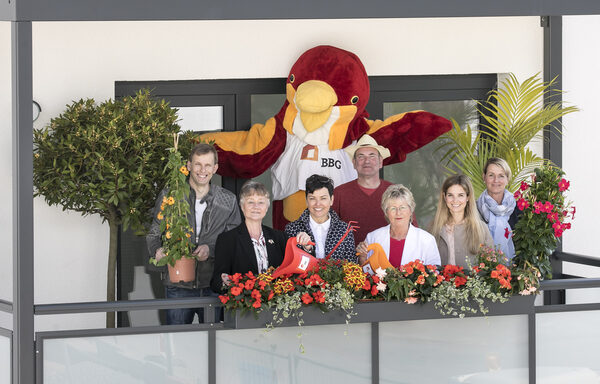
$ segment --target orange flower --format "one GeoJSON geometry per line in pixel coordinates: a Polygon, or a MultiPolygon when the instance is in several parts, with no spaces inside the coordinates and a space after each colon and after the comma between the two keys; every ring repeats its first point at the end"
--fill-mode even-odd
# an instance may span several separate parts
{"type": "Polygon", "coordinates": [[[170,231],[167,231],[165,235],[166,238],[168,239],[172,238],[170,237],[172,236],[170,231]]]}
{"type": "Polygon", "coordinates": [[[219,295],[219,298],[222,303],[222,304],[226,304],[229,300],[230,299],[229,296],[225,295],[219,295]]]}
{"type": "Polygon", "coordinates": [[[173,205],[175,202],[174,198],[171,195],[167,200],[167,204],[169,205],[173,205]]]}
{"type": "Polygon", "coordinates": [[[184,165],[178,170],[186,176],[190,175],[189,174],[189,172],[186,166],[184,165]]]}
{"type": "Polygon", "coordinates": [[[314,299],[313,298],[309,293],[304,293],[301,298],[304,304],[308,304],[307,305],[313,302],[314,299]]]}
{"type": "Polygon", "coordinates": [[[164,217],[162,213],[160,211],[157,215],[157,219],[159,220],[163,220],[164,217]]]}
{"type": "Polygon", "coordinates": [[[187,238],[191,238],[191,234],[190,233],[186,233],[185,235],[187,238]]]}
{"type": "Polygon", "coordinates": [[[235,286],[231,288],[231,293],[233,296],[237,296],[241,294],[243,289],[238,286],[235,286]]]}
{"type": "Polygon", "coordinates": [[[260,308],[262,304],[260,300],[261,299],[258,299],[251,305],[255,308],[260,308]]]}
{"type": "Polygon", "coordinates": [[[423,275],[419,275],[416,281],[417,284],[421,284],[421,285],[425,283],[425,279],[423,275]]]}

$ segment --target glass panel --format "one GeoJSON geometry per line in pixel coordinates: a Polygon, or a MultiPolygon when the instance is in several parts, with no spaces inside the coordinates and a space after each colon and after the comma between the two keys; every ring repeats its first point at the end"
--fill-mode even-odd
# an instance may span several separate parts
{"type": "Polygon", "coordinates": [[[11,369],[12,371],[11,362],[11,357],[12,353],[11,348],[11,341],[9,337],[4,336],[0,333],[0,384],[9,384],[11,379],[11,369]]]}
{"type": "Polygon", "coordinates": [[[0,231],[0,263],[2,267],[0,271],[0,300],[12,302],[13,296],[12,287],[13,283],[12,242],[12,230],[13,226],[12,219],[12,138],[12,109],[11,62],[11,22],[0,22],[0,49],[3,53],[0,57],[0,117],[0,134],[2,138],[0,142],[0,177],[4,185],[0,190],[0,199],[4,202],[0,207],[0,227],[4,230],[0,231]]]}
{"type": "Polygon", "coordinates": [[[55,339],[44,340],[43,351],[43,379],[45,384],[84,383],[90,384],[119,383],[208,383],[208,339],[207,332],[182,332],[174,333],[55,339]]]}
{"type": "Polygon", "coordinates": [[[352,324],[348,325],[338,325],[303,327],[277,328],[267,333],[265,329],[218,331],[216,338],[216,366],[217,383],[255,383],[259,384],[276,383],[371,383],[371,368],[370,351],[371,339],[370,324],[352,324]],[[305,354],[299,351],[298,332],[302,332],[302,342],[305,348],[305,354]]]}
{"type": "Polygon", "coordinates": [[[600,311],[577,311],[575,312],[568,312],[536,314],[536,351],[538,383],[548,382],[573,383],[583,384],[600,382],[600,352],[596,344],[600,337],[600,311]]]}
{"type": "MultiPolygon", "coordinates": [[[[404,162],[384,167],[384,179],[394,183],[402,183],[410,189],[414,196],[416,203],[416,215],[419,226],[427,229],[435,214],[440,189],[444,179],[445,169],[441,161],[443,151],[434,151],[444,142],[439,138],[409,155],[404,162]]],[[[424,110],[448,118],[454,118],[464,129],[468,124],[475,131],[479,122],[476,109],[476,102],[472,100],[458,100],[453,101],[405,102],[392,102],[383,104],[384,119],[396,114],[417,110],[424,110]]]]}
{"type": "Polygon", "coordinates": [[[196,106],[194,107],[177,107],[179,119],[178,123],[183,131],[208,131],[223,130],[223,106],[196,106]]]}
{"type": "Polygon", "coordinates": [[[6,312],[0,311],[0,328],[3,328],[8,330],[12,330],[13,328],[13,317],[12,313],[8,313],[6,312]]]}
{"type": "Polygon", "coordinates": [[[496,316],[484,318],[474,318],[408,321],[398,322],[380,323],[379,337],[380,343],[380,383],[528,383],[528,329],[527,316],[518,316],[496,316]]]}
{"type": "MultiPolygon", "coordinates": [[[[271,117],[272,117],[278,113],[285,101],[285,94],[262,94],[258,95],[251,95],[251,125],[258,124],[263,124],[271,117]]],[[[266,186],[269,191],[272,187],[271,172],[270,168],[267,171],[252,180],[260,182],[266,186]]],[[[268,226],[272,226],[272,207],[270,207],[263,221],[264,224],[268,226]]]]}

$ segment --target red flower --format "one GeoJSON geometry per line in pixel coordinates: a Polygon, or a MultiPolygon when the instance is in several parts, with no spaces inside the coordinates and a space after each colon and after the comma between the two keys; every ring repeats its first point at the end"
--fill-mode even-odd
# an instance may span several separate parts
{"type": "Polygon", "coordinates": [[[534,213],[539,214],[541,212],[543,205],[541,202],[534,202],[533,207],[534,205],[534,213]]]}
{"type": "Polygon", "coordinates": [[[255,277],[252,271],[250,271],[246,273],[245,276],[246,276],[250,279],[254,279],[255,277]]]}
{"type": "Polygon", "coordinates": [[[251,293],[251,297],[255,299],[255,300],[259,300],[261,298],[261,294],[258,290],[254,289],[251,293]]]}
{"type": "Polygon", "coordinates": [[[373,275],[372,278],[374,284],[376,284],[380,282],[380,278],[377,275],[373,275]]]}
{"type": "Polygon", "coordinates": [[[570,182],[566,180],[563,177],[558,184],[559,191],[562,192],[568,189],[570,185],[570,182]]]}
{"type": "Polygon", "coordinates": [[[493,270],[491,273],[491,277],[494,278],[498,278],[499,273],[497,272],[499,271],[493,270]]]}
{"type": "Polygon", "coordinates": [[[247,280],[245,283],[245,288],[246,290],[250,290],[254,288],[255,282],[255,280],[247,280]]]}
{"type": "Polygon", "coordinates": [[[520,186],[520,190],[523,191],[527,190],[529,188],[529,184],[524,181],[522,181],[520,186]]]}
{"type": "Polygon", "coordinates": [[[552,212],[554,213],[549,213],[547,216],[548,220],[553,223],[559,220],[559,217],[558,212],[552,212]]]}
{"type": "Polygon", "coordinates": [[[572,219],[573,219],[575,218],[576,208],[574,205],[572,208],[572,219]]]}
{"type": "Polygon", "coordinates": [[[522,191],[518,190],[513,194],[515,195],[513,195],[515,199],[517,199],[521,198],[521,192],[522,191]]]}
{"type": "Polygon", "coordinates": [[[263,290],[264,290],[267,284],[267,282],[262,280],[261,279],[258,283],[260,289],[263,290]]]}
{"type": "Polygon", "coordinates": [[[367,291],[371,289],[371,284],[368,279],[365,279],[365,281],[362,288],[363,290],[367,290],[367,291]]]}
{"type": "Polygon", "coordinates": [[[375,284],[373,284],[371,288],[371,295],[373,296],[377,296],[379,291],[378,292],[377,285],[375,284]]]}
{"type": "Polygon", "coordinates": [[[273,298],[274,294],[274,291],[270,291],[269,296],[268,294],[267,300],[269,301],[273,298]]]}
{"type": "Polygon", "coordinates": [[[421,284],[421,285],[425,283],[425,279],[423,275],[419,275],[416,281],[417,284],[421,284]]]}
{"type": "Polygon", "coordinates": [[[304,293],[301,298],[304,304],[309,304],[313,302],[313,297],[308,293],[304,293]]]}
{"type": "Polygon", "coordinates": [[[458,276],[456,277],[455,278],[454,283],[456,287],[459,287],[466,284],[467,280],[467,279],[463,277],[458,276]]]}
{"type": "Polygon", "coordinates": [[[251,305],[255,308],[260,308],[262,304],[260,300],[261,299],[258,299],[251,305]]]}
{"type": "Polygon", "coordinates": [[[523,199],[519,199],[517,202],[518,209],[522,211],[528,208],[530,204],[529,203],[527,200],[523,199]]]}
{"type": "Polygon", "coordinates": [[[231,288],[231,293],[233,296],[237,296],[241,294],[243,289],[238,286],[235,286],[231,288]]]}
{"type": "Polygon", "coordinates": [[[230,297],[226,295],[219,295],[219,298],[222,303],[222,304],[226,304],[229,301],[230,297]]]}
{"type": "Polygon", "coordinates": [[[313,293],[314,300],[319,303],[324,303],[325,301],[325,296],[324,292],[320,291],[318,291],[313,293]]]}
{"type": "Polygon", "coordinates": [[[511,232],[510,231],[507,226],[505,229],[504,237],[508,239],[510,235],[511,232]]]}
{"type": "Polygon", "coordinates": [[[552,202],[546,201],[543,206],[543,211],[547,213],[551,213],[554,207],[555,206],[551,203],[552,202]]]}
{"type": "Polygon", "coordinates": [[[232,279],[233,283],[237,285],[238,284],[240,279],[243,276],[239,273],[235,273],[235,274],[231,276],[231,281],[232,279]]]}

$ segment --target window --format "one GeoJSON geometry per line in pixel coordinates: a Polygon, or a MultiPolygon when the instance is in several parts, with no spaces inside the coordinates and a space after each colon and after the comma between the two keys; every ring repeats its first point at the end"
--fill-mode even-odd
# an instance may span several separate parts
{"type": "MultiPolygon", "coordinates": [[[[149,88],[155,96],[169,101],[173,107],[181,108],[182,125],[184,129],[233,131],[249,129],[252,124],[261,123],[278,113],[285,100],[285,78],[271,78],[267,79],[247,79],[137,82],[117,82],[115,88],[116,98],[134,94],[138,89],[149,88]]],[[[371,119],[384,119],[389,116],[412,110],[423,109],[457,121],[463,127],[470,123],[473,129],[479,120],[473,100],[484,100],[488,92],[495,87],[497,79],[495,74],[479,75],[397,76],[371,76],[371,95],[367,109],[371,119]]],[[[421,227],[427,226],[434,213],[440,186],[443,179],[444,169],[439,160],[440,156],[435,150],[440,143],[438,139],[410,155],[404,163],[384,167],[383,178],[396,183],[403,183],[413,191],[417,204],[417,218],[421,227]]],[[[145,274],[148,259],[144,239],[136,236],[132,233],[122,233],[119,250],[117,299],[163,298],[164,290],[157,273],[145,274]]],[[[158,318],[138,311],[129,316],[125,313],[120,314],[119,326],[157,324],[158,318]]],[[[224,177],[213,181],[237,194],[245,180],[224,177]]],[[[255,178],[270,188],[271,184],[270,170],[255,178]]],[[[270,209],[264,222],[270,226],[271,214],[270,209]]]]}

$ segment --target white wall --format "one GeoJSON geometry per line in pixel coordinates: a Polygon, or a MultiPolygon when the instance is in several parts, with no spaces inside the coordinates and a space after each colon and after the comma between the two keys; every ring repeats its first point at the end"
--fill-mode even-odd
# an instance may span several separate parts
{"type": "MultiPolygon", "coordinates": [[[[571,184],[570,198],[578,210],[571,231],[567,231],[563,243],[563,249],[567,252],[591,256],[600,257],[600,243],[594,240],[598,235],[598,189],[600,185],[597,169],[597,153],[600,140],[600,128],[596,114],[600,109],[600,98],[597,93],[600,88],[600,78],[597,73],[600,68],[600,16],[568,16],[563,18],[563,88],[566,92],[563,99],[579,107],[581,111],[563,118],[565,129],[563,136],[563,168],[571,184]]],[[[565,263],[564,272],[591,277],[600,277],[600,268],[586,267],[565,263]]],[[[580,301],[592,297],[592,290],[570,292],[570,299],[580,301]]],[[[600,297],[600,293],[596,289],[595,296],[596,300],[600,297]]]]}
{"type": "MultiPolygon", "coordinates": [[[[120,22],[34,23],[34,98],[44,109],[35,127],[41,127],[62,111],[65,105],[75,99],[91,97],[101,100],[114,96],[114,82],[118,80],[162,80],[285,77],[297,57],[308,48],[321,44],[331,44],[354,52],[360,57],[370,75],[399,75],[497,73],[514,72],[521,80],[543,70],[543,32],[538,17],[517,18],[389,19],[339,20],[210,21],[194,22],[120,22]]],[[[82,218],[76,213],[63,213],[59,208],[46,206],[40,198],[35,203],[35,260],[36,275],[35,298],[37,303],[95,300],[104,300],[105,293],[108,228],[95,217],[82,218]],[[64,267],[69,271],[82,273],[82,278],[67,278],[64,274],[64,267]]],[[[103,326],[103,316],[92,315],[69,320],[69,326],[103,326]]],[[[48,318],[37,320],[38,329],[57,329],[62,321],[48,318]]],[[[7,32],[3,27],[0,31],[0,52],[10,52],[9,39],[5,38],[7,32]]],[[[2,112],[10,105],[2,86],[0,105],[2,112]]],[[[0,119],[0,129],[10,131],[10,120],[0,119]]],[[[6,151],[10,144],[4,139],[1,144],[6,151]]],[[[4,68],[0,62],[0,73],[5,74],[4,68]]]]}

